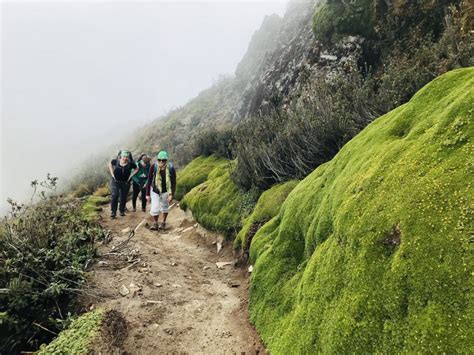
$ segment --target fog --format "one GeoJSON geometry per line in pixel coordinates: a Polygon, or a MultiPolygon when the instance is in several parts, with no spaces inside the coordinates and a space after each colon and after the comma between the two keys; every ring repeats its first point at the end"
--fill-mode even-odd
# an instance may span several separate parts
{"type": "Polygon", "coordinates": [[[60,178],[60,182],[75,173],[79,163],[112,144],[119,142],[138,127],[183,104],[209,86],[222,74],[232,74],[247,48],[251,36],[259,27],[265,15],[276,13],[283,16],[286,1],[282,1],[146,2],[131,1],[125,2],[104,1],[74,2],[31,2],[13,1],[1,3],[1,205],[4,213],[7,196],[21,201],[31,193],[29,181],[45,178],[47,171],[60,178]]]}

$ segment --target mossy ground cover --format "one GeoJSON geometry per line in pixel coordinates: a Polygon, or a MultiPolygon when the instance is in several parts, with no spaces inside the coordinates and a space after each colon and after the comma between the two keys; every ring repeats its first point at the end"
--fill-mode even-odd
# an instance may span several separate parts
{"type": "Polygon", "coordinates": [[[289,193],[295,188],[298,183],[297,179],[285,183],[277,184],[266,191],[262,193],[252,213],[244,220],[243,227],[237,235],[234,241],[234,248],[237,249],[239,248],[244,249],[248,248],[247,243],[248,234],[254,226],[267,221],[276,216],[289,193]]]}
{"type": "Polygon", "coordinates": [[[219,166],[224,167],[228,164],[227,160],[213,155],[205,157],[203,156],[198,157],[191,162],[183,169],[177,172],[177,180],[176,199],[181,200],[186,193],[190,191],[196,186],[206,181],[210,172],[219,166]]]}
{"type": "Polygon", "coordinates": [[[88,197],[82,207],[82,212],[85,218],[89,221],[98,221],[100,218],[100,213],[103,209],[102,205],[110,203],[110,197],[104,196],[99,196],[93,195],[88,197]]]}
{"type": "Polygon", "coordinates": [[[418,92],[410,102],[377,119],[344,147],[333,160],[319,167],[291,192],[277,216],[259,230],[253,239],[250,256],[255,265],[251,284],[250,315],[270,352],[277,354],[300,353],[472,353],[474,345],[471,333],[473,326],[472,288],[473,246],[469,239],[472,232],[473,160],[472,138],[473,134],[474,68],[452,71],[438,78],[418,92]]]}
{"type": "Polygon", "coordinates": [[[230,177],[230,161],[225,164],[220,164],[210,172],[206,181],[195,187],[188,193],[184,197],[181,202],[181,208],[185,209],[189,207],[192,211],[195,218],[199,223],[210,230],[222,232],[228,236],[235,234],[241,228],[242,212],[242,207],[245,198],[244,196],[230,177]]]}
{"type": "Polygon", "coordinates": [[[61,332],[59,336],[56,339],[46,346],[41,347],[37,354],[39,355],[54,354],[87,354],[91,351],[90,347],[94,341],[100,334],[100,327],[105,311],[100,309],[91,312],[85,313],[73,322],[69,328],[61,332]]]}

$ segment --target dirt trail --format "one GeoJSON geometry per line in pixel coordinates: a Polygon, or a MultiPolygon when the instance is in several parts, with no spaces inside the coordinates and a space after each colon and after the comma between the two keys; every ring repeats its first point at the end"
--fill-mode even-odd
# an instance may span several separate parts
{"type": "MultiPolygon", "coordinates": [[[[234,261],[231,245],[226,245],[217,253],[217,243],[222,241],[222,237],[210,233],[198,226],[192,218],[175,206],[168,215],[168,229],[163,232],[152,232],[144,225],[138,229],[135,235],[127,244],[126,255],[105,257],[93,268],[92,285],[105,296],[93,306],[117,310],[125,316],[128,324],[128,333],[120,350],[130,354],[185,353],[191,354],[202,353],[210,354],[241,353],[252,354],[265,352],[256,332],[249,323],[247,311],[248,277],[243,270],[228,265],[218,268],[216,262],[234,261]],[[128,290],[129,294],[122,296],[120,290],[125,294],[128,290]]],[[[151,218],[147,212],[128,212],[126,216],[111,220],[107,208],[103,208],[103,226],[112,231],[113,239],[107,246],[101,247],[101,252],[106,253],[129,236],[124,229],[136,227],[144,219],[150,224],[151,218]]]]}

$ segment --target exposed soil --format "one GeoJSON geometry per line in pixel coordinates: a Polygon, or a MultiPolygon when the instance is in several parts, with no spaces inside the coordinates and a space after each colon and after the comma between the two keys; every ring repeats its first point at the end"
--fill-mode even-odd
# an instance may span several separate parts
{"type": "Polygon", "coordinates": [[[101,247],[101,253],[106,254],[130,236],[127,228],[133,229],[145,220],[123,249],[116,255],[103,256],[93,269],[91,281],[96,291],[104,296],[95,302],[93,306],[121,312],[126,319],[127,327],[122,343],[113,339],[109,341],[119,344],[121,352],[133,354],[184,353],[192,354],[201,353],[211,354],[238,353],[254,354],[266,352],[257,334],[249,323],[247,309],[248,275],[245,270],[234,267],[233,264],[217,267],[216,262],[234,262],[236,258],[232,252],[231,243],[225,243],[222,237],[204,230],[188,215],[175,206],[171,210],[168,217],[167,230],[158,232],[149,230],[147,225],[153,221],[147,212],[128,212],[126,216],[111,220],[107,208],[103,213],[103,226],[112,232],[112,242],[101,247]],[[217,251],[222,243],[222,250],[217,251]]]}

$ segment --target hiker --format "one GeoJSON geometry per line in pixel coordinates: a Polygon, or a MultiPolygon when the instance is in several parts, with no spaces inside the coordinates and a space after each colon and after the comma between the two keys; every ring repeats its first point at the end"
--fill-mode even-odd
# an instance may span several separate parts
{"type": "Polygon", "coordinates": [[[108,166],[112,178],[111,181],[111,192],[112,196],[111,205],[111,217],[112,219],[116,218],[117,206],[119,205],[120,216],[125,216],[125,207],[130,186],[130,180],[138,171],[136,164],[130,160],[131,153],[126,150],[121,150],[119,154],[120,158],[111,160],[108,166]]]}
{"type": "Polygon", "coordinates": [[[149,170],[151,165],[150,162],[151,158],[146,154],[142,154],[139,159],[137,163],[138,168],[138,172],[132,177],[132,186],[133,190],[132,197],[132,202],[133,212],[136,212],[136,202],[139,194],[141,194],[141,198],[142,210],[144,213],[146,210],[146,206],[147,202],[146,197],[146,185],[148,177],[149,170]]]}
{"type": "Polygon", "coordinates": [[[147,201],[151,199],[151,204],[150,213],[153,217],[154,223],[150,229],[153,230],[166,229],[166,221],[169,210],[169,204],[172,200],[176,190],[176,172],[172,164],[168,162],[168,153],[165,151],[160,151],[157,156],[157,163],[153,164],[149,171],[146,192],[147,201]],[[163,215],[163,221],[158,225],[158,220],[161,212],[163,215]]]}

